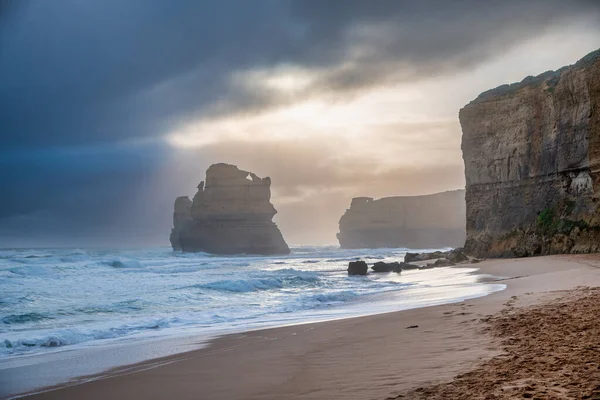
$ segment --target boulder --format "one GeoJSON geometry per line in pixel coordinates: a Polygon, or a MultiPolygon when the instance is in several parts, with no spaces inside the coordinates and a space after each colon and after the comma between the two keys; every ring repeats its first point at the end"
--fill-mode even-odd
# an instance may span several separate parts
{"type": "Polygon", "coordinates": [[[429,253],[413,253],[407,252],[405,256],[404,262],[410,263],[411,262],[418,261],[416,262],[448,257],[449,252],[436,251],[429,253]]]}
{"type": "Polygon", "coordinates": [[[401,262],[400,264],[400,268],[403,270],[413,270],[421,268],[418,265],[412,264],[405,262],[401,262]]]}
{"type": "Polygon", "coordinates": [[[435,267],[444,267],[456,265],[454,263],[449,260],[445,258],[441,258],[437,260],[433,263],[434,268],[435,267]]]}
{"type": "Polygon", "coordinates": [[[388,262],[390,263],[383,262],[379,261],[381,262],[377,262],[370,268],[375,272],[394,272],[399,273],[402,271],[401,264],[398,262],[388,262]]]}
{"type": "Polygon", "coordinates": [[[462,252],[462,248],[458,248],[453,250],[452,250],[447,254],[446,258],[453,263],[459,263],[464,262],[469,260],[469,258],[462,252]]]}
{"type": "Polygon", "coordinates": [[[348,275],[367,275],[368,270],[368,266],[366,262],[362,261],[350,261],[349,264],[347,271],[348,271],[348,275]]]}
{"type": "Polygon", "coordinates": [[[419,253],[415,253],[407,252],[404,258],[404,262],[409,263],[415,261],[417,261],[417,259],[419,255],[419,253]]]}

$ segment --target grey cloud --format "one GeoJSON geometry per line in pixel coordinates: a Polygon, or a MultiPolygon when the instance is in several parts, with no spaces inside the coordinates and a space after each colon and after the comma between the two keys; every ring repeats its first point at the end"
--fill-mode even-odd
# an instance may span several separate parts
{"type": "MultiPolygon", "coordinates": [[[[349,97],[368,87],[457,71],[484,61],[531,36],[566,26],[576,19],[600,20],[598,1],[531,0],[485,1],[466,0],[392,1],[331,0],[325,1],[266,0],[246,1],[221,0],[207,1],[186,0],[22,1],[0,0],[0,192],[0,244],[23,243],[26,237],[37,243],[61,238],[66,243],[86,237],[93,243],[98,237],[166,243],[173,195],[190,194],[211,162],[229,162],[274,178],[274,199],[281,198],[279,221],[289,232],[295,224],[308,224],[295,215],[308,215],[309,206],[335,220],[352,195],[417,194],[458,187],[463,183],[460,161],[443,157],[448,148],[442,146],[431,163],[401,168],[383,167],[377,158],[332,156],[338,149],[319,142],[219,143],[186,156],[161,144],[160,137],[183,122],[231,113],[250,113],[312,96],[349,97]],[[259,87],[242,87],[230,79],[237,73],[282,65],[299,66],[316,72],[318,81],[306,90],[288,96],[259,87]]],[[[447,129],[433,126],[374,127],[380,140],[422,146],[430,137],[445,138],[447,129]]]]}
{"type": "MultiPolygon", "coordinates": [[[[327,190],[343,190],[349,195],[367,195],[370,191],[373,196],[410,195],[434,191],[438,188],[447,189],[459,188],[464,185],[463,164],[452,156],[445,159],[425,160],[417,165],[398,165],[397,161],[389,163],[377,157],[362,156],[355,154],[342,154],[336,150],[344,146],[343,141],[306,140],[256,141],[252,142],[232,141],[214,144],[198,150],[182,151],[177,158],[190,165],[196,164],[197,168],[190,168],[188,174],[199,181],[204,170],[211,164],[218,161],[236,164],[261,176],[271,176],[273,183],[272,188],[276,197],[295,197],[301,200],[303,193],[327,190]]],[[[400,160],[403,153],[398,153],[400,160]]]]}
{"type": "Polygon", "coordinates": [[[457,70],[477,64],[500,53],[504,50],[551,29],[564,28],[583,16],[600,24],[600,5],[594,1],[519,1],[515,0],[495,1],[460,0],[456,1],[378,1],[374,2],[334,0],[321,2],[295,2],[297,13],[310,22],[314,29],[312,38],[325,53],[328,48],[342,49],[343,54],[330,65],[332,69],[316,86],[325,86],[334,91],[347,89],[352,90],[398,80],[417,79],[424,76],[457,70]],[[346,52],[350,46],[365,46],[361,55],[353,57],[346,52]],[[334,68],[342,59],[351,62],[340,68],[334,68]]]}
{"type": "Polygon", "coordinates": [[[60,0],[56,2],[27,1],[6,15],[0,43],[3,50],[0,57],[0,124],[4,127],[0,142],[3,146],[70,145],[161,136],[180,121],[229,112],[254,112],[284,100],[272,94],[243,89],[231,84],[230,77],[234,72],[286,63],[323,70],[321,79],[303,95],[326,91],[332,94],[401,79],[415,79],[425,74],[460,68],[480,61],[534,33],[565,24],[574,16],[598,17],[600,11],[597,2],[544,0],[520,1],[367,1],[199,1],[183,0],[172,2],[135,0],[131,1],[75,2],[60,0]],[[359,55],[352,55],[355,47],[364,48],[359,55]]]}

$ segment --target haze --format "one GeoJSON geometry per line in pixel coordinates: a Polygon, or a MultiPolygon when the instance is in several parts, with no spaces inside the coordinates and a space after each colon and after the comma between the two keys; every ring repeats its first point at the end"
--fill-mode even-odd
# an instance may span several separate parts
{"type": "Polygon", "coordinates": [[[114,246],[167,245],[175,196],[192,195],[209,164],[222,161],[273,179],[273,203],[279,212],[275,219],[289,244],[336,244],[337,223],[353,196],[375,197],[426,194],[465,187],[458,110],[484,90],[573,63],[600,45],[600,4],[596,1],[346,1],[111,1],[0,1],[0,246],[114,246]]]}

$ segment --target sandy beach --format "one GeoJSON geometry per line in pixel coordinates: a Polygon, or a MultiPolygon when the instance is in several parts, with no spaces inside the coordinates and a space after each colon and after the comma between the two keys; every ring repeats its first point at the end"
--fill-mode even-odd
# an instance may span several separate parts
{"type": "MultiPolygon", "coordinates": [[[[533,373],[549,363],[540,353],[555,348],[553,329],[564,333],[571,324],[562,318],[563,324],[548,322],[554,311],[570,306],[568,316],[588,320],[596,315],[598,291],[582,288],[600,286],[600,257],[582,255],[484,261],[478,265],[480,272],[494,276],[493,281],[506,284],[508,289],[488,296],[453,304],[335,321],[284,327],[231,335],[216,339],[206,348],[111,371],[101,377],[92,377],[27,397],[39,399],[165,399],[338,399],[445,398],[511,398],[518,392],[519,397],[548,398],[578,398],[577,393],[593,393],[594,388],[577,389],[578,374],[561,375],[561,379],[553,381],[552,375],[537,375],[533,373]],[[516,351],[528,360],[526,372],[511,373],[511,369],[523,367],[511,356],[516,351]],[[542,384],[527,379],[557,383],[552,392],[532,390],[542,384]],[[530,341],[542,334],[537,343],[530,341]],[[527,359],[527,351],[534,352],[527,359]]],[[[583,334],[562,342],[578,347],[578,339],[585,340],[585,346],[597,349],[598,344],[588,343],[591,338],[583,334]]],[[[586,360],[589,371],[598,369],[598,358],[586,360]]],[[[557,357],[570,353],[562,347],[557,357]]],[[[577,363],[572,359],[564,358],[563,363],[577,363]]]]}

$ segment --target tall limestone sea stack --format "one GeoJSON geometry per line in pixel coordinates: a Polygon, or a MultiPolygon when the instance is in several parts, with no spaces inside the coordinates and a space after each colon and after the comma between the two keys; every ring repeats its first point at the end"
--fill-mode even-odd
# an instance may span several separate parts
{"type": "Polygon", "coordinates": [[[233,165],[220,163],[211,165],[206,172],[206,185],[203,180],[199,185],[197,193],[192,202],[186,197],[180,197],[175,201],[174,224],[170,239],[174,250],[193,251],[202,251],[218,254],[259,254],[264,255],[289,254],[290,250],[277,226],[272,220],[277,211],[270,202],[271,193],[270,189],[271,181],[269,177],[261,178],[250,172],[241,170],[233,165]]]}
{"type": "Polygon", "coordinates": [[[460,121],[463,131],[462,146],[466,178],[467,239],[464,250],[478,256],[526,256],[563,253],[600,252],[600,49],[585,57],[574,65],[525,79],[519,83],[503,86],[483,93],[460,111],[460,121]]]}
{"type": "Polygon", "coordinates": [[[463,245],[465,238],[465,190],[456,190],[431,195],[387,197],[375,200],[368,197],[361,197],[353,199],[350,207],[341,218],[339,222],[340,231],[337,235],[341,248],[375,248],[390,247],[423,248],[457,247],[463,245]]]}

